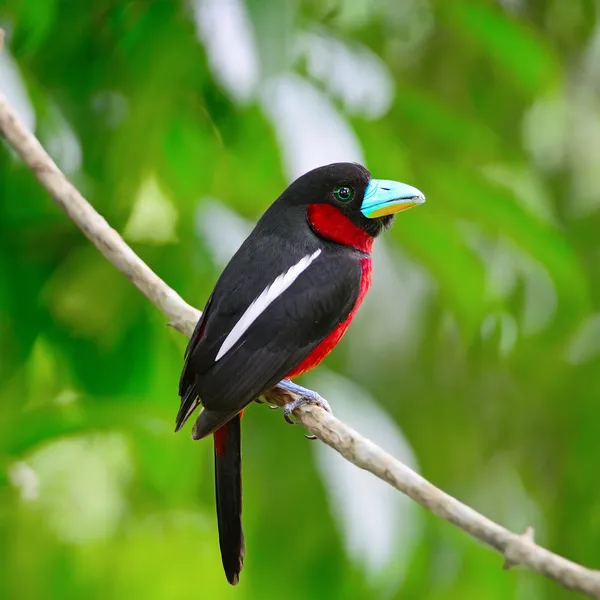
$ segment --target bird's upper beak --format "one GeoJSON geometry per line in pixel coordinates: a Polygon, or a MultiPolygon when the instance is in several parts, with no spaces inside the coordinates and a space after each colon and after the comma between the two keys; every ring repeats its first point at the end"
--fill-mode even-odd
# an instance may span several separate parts
{"type": "Polygon", "coordinates": [[[376,218],[396,213],[407,209],[425,202],[425,198],[422,192],[415,188],[406,184],[394,181],[388,180],[371,179],[366,189],[361,208],[361,212],[368,218],[376,218]]]}

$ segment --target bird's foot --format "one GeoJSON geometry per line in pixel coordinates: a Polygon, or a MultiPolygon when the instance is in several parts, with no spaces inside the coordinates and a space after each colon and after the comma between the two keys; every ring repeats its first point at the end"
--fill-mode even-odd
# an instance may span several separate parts
{"type": "Polygon", "coordinates": [[[328,412],[332,413],[329,403],[317,393],[306,389],[306,393],[301,397],[285,405],[283,411],[284,419],[290,424],[295,424],[295,421],[291,418],[293,411],[302,406],[312,404],[319,406],[328,412]]]}
{"type": "Polygon", "coordinates": [[[318,393],[298,385],[288,380],[282,380],[278,386],[288,391],[301,396],[283,407],[283,411],[284,419],[291,424],[296,424],[291,418],[292,412],[301,406],[309,404],[314,404],[319,406],[331,414],[332,410],[328,402],[322,397],[318,393]]]}

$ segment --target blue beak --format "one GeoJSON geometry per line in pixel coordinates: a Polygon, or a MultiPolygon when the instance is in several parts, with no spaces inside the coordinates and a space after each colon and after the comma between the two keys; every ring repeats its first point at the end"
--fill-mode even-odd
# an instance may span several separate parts
{"type": "Polygon", "coordinates": [[[372,179],[366,189],[361,208],[361,212],[368,218],[376,218],[393,214],[424,203],[425,198],[422,192],[411,186],[396,181],[372,179]]]}

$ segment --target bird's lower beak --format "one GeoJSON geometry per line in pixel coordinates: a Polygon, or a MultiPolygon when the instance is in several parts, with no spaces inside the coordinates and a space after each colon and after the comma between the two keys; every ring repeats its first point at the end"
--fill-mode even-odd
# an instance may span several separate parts
{"type": "Polygon", "coordinates": [[[394,214],[425,202],[425,198],[422,192],[415,188],[406,184],[395,181],[372,179],[366,189],[363,201],[361,207],[361,212],[368,218],[376,218],[394,214]]]}

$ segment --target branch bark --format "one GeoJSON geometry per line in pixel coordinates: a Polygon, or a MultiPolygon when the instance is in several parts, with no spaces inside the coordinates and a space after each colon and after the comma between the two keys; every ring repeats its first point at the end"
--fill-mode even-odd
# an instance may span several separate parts
{"type": "MultiPolygon", "coordinates": [[[[578,591],[592,598],[600,599],[600,571],[591,570],[551,552],[535,544],[531,528],[523,534],[516,534],[497,524],[441,490],[341,421],[317,406],[309,405],[297,409],[294,414],[307,430],[357,466],[370,472],[443,519],[455,525],[476,539],[498,551],[505,558],[505,568],[520,565],[547,576],[567,588],[578,591]]],[[[4,98],[0,93],[0,132],[58,204],[106,258],[118,269],[160,310],[166,315],[173,327],[189,337],[200,315],[199,311],[189,305],[148,267],[83,197],[58,168],[34,135],[25,128],[4,98]]],[[[296,399],[297,395],[277,387],[265,394],[267,400],[281,406],[296,399]]]]}

